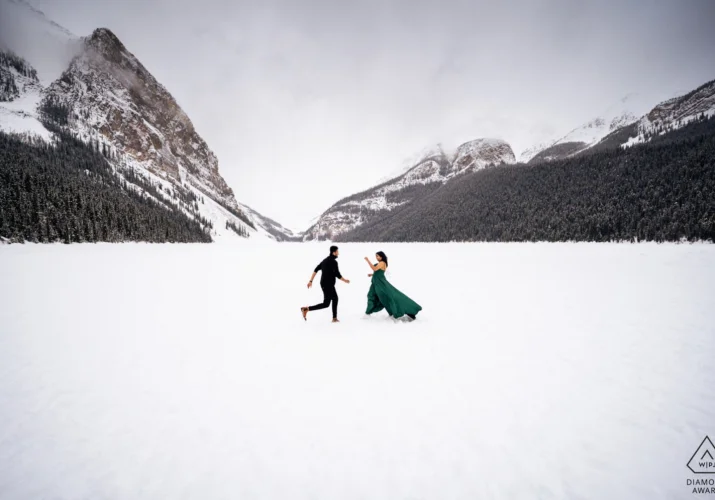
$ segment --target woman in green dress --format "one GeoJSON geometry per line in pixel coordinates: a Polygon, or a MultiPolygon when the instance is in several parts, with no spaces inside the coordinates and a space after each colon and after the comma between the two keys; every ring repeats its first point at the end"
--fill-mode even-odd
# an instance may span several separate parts
{"type": "Polygon", "coordinates": [[[417,314],[422,308],[422,307],[391,285],[384,276],[388,266],[388,260],[384,252],[381,251],[376,254],[377,263],[373,265],[367,257],[364,258],[374,273],[367,275],[372,277],[371,284],[367,297],[367,307],[366,314],[370,314],[378,312],[384,309],[394,318],[401,318],[404,314],[414,320],[417,314]]]}

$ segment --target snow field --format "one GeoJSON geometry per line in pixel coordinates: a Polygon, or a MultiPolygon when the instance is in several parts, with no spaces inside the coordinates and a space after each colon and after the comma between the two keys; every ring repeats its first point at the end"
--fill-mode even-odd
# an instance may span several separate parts
{"type": "Polygon", "coordinates": [[[338,283],[341,324],[330,324],[330,309],[311,313],[304,323],[298,307],[322,301],[319,286],[308,292],[305,285],[329,244],[228,243],[209,245],[3,245],[0,254],[0,499],[236,499],[467,499],[694,498],[684,482],[693,476],[685,465],[706,434],[715,435],[715,309],[715,247],[711,245],[529,244],[340,244],[340,269],[351,284],[338,283]],[[370,271],[362,258],[383,249],[389,258],[388,280],[424,307],[415,322],[394,322],[384,314],[363,318],[370,271]]]}

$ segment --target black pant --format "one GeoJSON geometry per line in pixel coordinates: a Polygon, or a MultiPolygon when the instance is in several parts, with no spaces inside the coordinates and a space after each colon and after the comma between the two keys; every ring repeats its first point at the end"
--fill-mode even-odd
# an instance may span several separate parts
{"type": "Polygon", "coordinates": [[[323,302],[309,307],[309,311],[319,310],[328,307],[332,300],[332,308],[333,318],[337,318],[338,296],[334,285],[321,285],[324,296],[323,302]]]}

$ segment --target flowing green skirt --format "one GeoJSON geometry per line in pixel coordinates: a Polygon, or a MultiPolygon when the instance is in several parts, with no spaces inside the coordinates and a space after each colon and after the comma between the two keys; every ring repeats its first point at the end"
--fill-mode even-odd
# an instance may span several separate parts
{"type": "Polygon", "coordinates": [[[371,285],[367,295],[367,307],[366,314],[370,314],[378,312],[384,309],[394,318],[398,318],[404,315],[415,316],[422,308],[421,306],[405,295],[388,282],[382,270],[374,271],[371,285]]]}

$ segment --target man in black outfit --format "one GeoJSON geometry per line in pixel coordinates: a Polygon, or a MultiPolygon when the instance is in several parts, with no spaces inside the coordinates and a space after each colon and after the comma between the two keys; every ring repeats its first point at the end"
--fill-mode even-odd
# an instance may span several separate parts
{"type": "Polygon", "coordinates": [[[312,283],[319,270],[321,273],[320,285],[324,295],[323,302],[309,307],[301,307],[301,313],[306,321],[308,311],[320,310],[328,307],[332,303],[333,322],[338,322],[337,315],[338,296],[335,288],[336,278],[346,283],[351,282],[342,277],[339,270],[337,260],[339,253],[337,246],[330,246],[330,255],[320,262],[316,267],[307,285],[308,289],[312,287],[312,283]]]}

